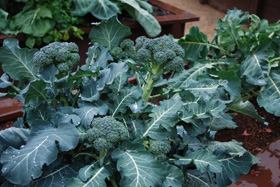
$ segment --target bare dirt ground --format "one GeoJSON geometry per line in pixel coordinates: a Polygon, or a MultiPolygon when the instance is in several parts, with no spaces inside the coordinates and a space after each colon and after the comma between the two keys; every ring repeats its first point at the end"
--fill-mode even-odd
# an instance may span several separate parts
{"type": "Polygon", "coordinates": [[[219,18],[223,18],[225,15],[225,13],[219,11],[206,4],[200,4],[199,0],[159,0],[181,9],[192,13],[200,17],[200,19],[201,20],[188,23],[186,23],[185,30],[185,34],[187,34],[192,26],[198,26],[202,32],[208,36],[208,40],[211,41],[215,33],[215,30],[214,30],[217,26],[216,22],[219,18]]]}

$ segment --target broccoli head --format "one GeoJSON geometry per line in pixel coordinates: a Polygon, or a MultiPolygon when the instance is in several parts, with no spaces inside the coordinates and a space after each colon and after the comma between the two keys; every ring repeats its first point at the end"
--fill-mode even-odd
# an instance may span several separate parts
{"type": "Polygon", "coordinates": [[[174,72],[179,72],[183,70],[184,66],[184,61],[183,59],[185,54],[183,49],[180,45],[175,42],[168,36],[164,36],[152,39],[147,38],[142,36],[138,38],[137,37],[135,46],[136,54],[137,56],[133,58],[137,64],[148,69],[148,77],[146,82],[143,88],[143,98],[146,102],[151,94],[156,81],[158,81],[162,75],[171,71],[174,72]]]}
{"type": "Polygon", "coordinates": [[[87,131],[87,138],[88,140],[98,152],[106,151],[113,148],[124,140],[128,139],[128,133],[127,129],[124,124],[118,121],[112,117],[110,116],[104,116],[106,117],[102,117],[94,118],[94,119],[91,124],[91,128],[87,131]]]}
{"type": "Polygon", "coordinates": [[[150,140],[149,143],[149,151],[153,154],[155,158],[162,161],[166,159],[167,158],[166,154],[169,153],[169,152],[171,148],[170,141],[166,140],[150,140]]]}
{"type": "Polygon", "coordinates": [[[41,69],[45,69],[47,67],[52,64],[58,69],[60,74],[64,74],[68,72],[80,61],[79,50],[78,46],[74,43],[70,42],[71,43],[65,42],[53,42],[42,48],[37,52],[34,55],[33,60],[34,64],[39,66],[41,69]]]}
{"type": "Polygon", "coordinates": [[[117,47],[113,48],[110,52],[113,58],[118,61],[122,59],[127,59],[129,58],[134,59],[135,56],[136,58],[136,51],[134,46],[134,42],[132,40],[128,39],[124,39],[120,44],[119,47],[117,47]]]}

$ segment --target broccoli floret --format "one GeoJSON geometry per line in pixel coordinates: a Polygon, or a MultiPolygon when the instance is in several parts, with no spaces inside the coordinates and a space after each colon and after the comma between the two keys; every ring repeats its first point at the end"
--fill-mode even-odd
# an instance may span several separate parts
{"type": "Polygon", "coordinates": [[[155,158],[162,161],[166,159],[167,158],[166,154],[169,153],[169,152],[171,148],[170,141],[166,140],[150,140],[149,143],[149,151],[153,154],[155,158]]]}
{"type": "Polygon", "coordinates": [[[141,63],[145,63],[144,64],[149,62],[152,56],[151,57],[151,52],[147,49],[143,48],[139,50],[138,51],[138,59],[141,63]]]}
{"type": "Polygon", "coordinates": [[[136,38],[136,42],[135,46],[136,50],[139,50],[140,48],[144,49],[144,48],[148,47],[148,43],[150,42],[147,42],[151,39],[148,39],[148,38],[144,36],[139,36],[141,37],[136,38]]]}
{"type": "Polygon", "coordinates": [[[134,46],[134,42],[133,41],[129,39],[125,39],[120,43],[119,47],[116,47],[110,51],[111,54],[114,59],[118,61],[122,59],[129,59],[127,58],[134,59],[136,56],[136,51],[134,46]]]}
{"type": "Polygon", "coordinates": [[[124,39],[120,44],[120,48],[122,48],[124,50],[131,49],[129,48],[134,48],[134,42],[132,40],[128,39],[124,39]]]}
{"type": "Polygon", "coordinates": [[[181,72],[184,68],[184,60],[180,57],[178,56],[176,57],[169,62],[166,67],[166,69],[172,71],[176,70],[176,72],[181,72]]]}
{"type": "Polygon", "coordinates": [[[165,52],[161,51],[154,53],[154,61],[158,64],[165,64],[167,60],[167,56],[165,52]]]}
{"type": "Polygon", "coordinates": [[[42,70],[48,67],[49,65],[54,64],[54,65],[59,71],[59,77],[66,75],[80,60],[80,57],[78,53],[79,49],[77,45],[75,43],[61,42],[54,42],[40,49],[39,51],[34,54],[33,60],[34,64],[39,66],[42,70]]]}
{"type": "Polygon", "coordinates": [[[118,121],[112,117],[110,116],[104,116],[106,117],[102,117],[94,118],[94,119],[91,124],[91,128],[87,131],[87,136],[88,140],[93,146],[97,151],[102,152],[107,151],[112,148],[119,144],[124,140],[128,139],[128,133],[127,129],[124,124],[118,121]]]}
{"type": "Polygon", "coordinates": [[[61,72],[68,72],[69,71],[69,67],[67,63],[65,62],[66,63],[61,63],[57,65],[57,69],[61,72]]]}
{"type": "Polygon", "coordinates": [[[119,60],[123,58],[123,52],[121,48],[120,47],[117,47],[113,48],[110,52],[110,53],[114,59],[118,61],[119,60]]]}

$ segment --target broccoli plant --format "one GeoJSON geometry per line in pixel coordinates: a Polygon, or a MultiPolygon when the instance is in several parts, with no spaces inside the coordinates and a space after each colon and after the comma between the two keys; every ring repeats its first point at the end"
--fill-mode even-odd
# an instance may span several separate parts
{"type": "MultiPolygon", "coordinates": [[[[251,102],[243,100],[241,91],[243,78],[250,83],[256,75],[256,71],[250,71],[249,66],[259,61],[265,76],[256,76],[267,83],[261,86],[259,102],[275,103],[270,107],[278,116],[279,106],[275,101],[279,101],[279,69],[277,65],[279,48],[277,44],[279,23],[268,25],[267,29],[261,30],[262,35],[258,34],[256,17],[252,15],[254,28],[248,30],[256,34],[242,34],[243,39],[238,42],[253,42],[252,48],[258,51],[235,52],[241,44],[227,48],[220,45],[218,40],[212,43],[204,42],[205,46],[201,47],[206,36],[194,26],[186,37],[179,40],[167,36],[151,39],[143,37],[138,38],[135,43],[129,40],[123,40],[123,35],[119,36],[124,28],[115,29],[118,34],[113,34],[111,28],[103,22],[103,29],[110,28],[111,35],[100,37],[88,50],[86,64],[76,69],[71,69],[78,58],[76,45],[69,43],[53,43],[40,50],[20,48],[16,39],[6,39],[0,50],[0,62],[5,73],[0,78],[0,88],[14,88],[0,95],[14,96],[23,103],[23,116],[17,120],[11,128],[0,131],[1,155],[0,165],[2,186],[67,186],[71,187],[102,186],[161,186],[165,187],[200,186],[227,186],[238,180],[240,176],[249,172],[251,166],[260,161],[241,146],[243,144],[236,141],[223,142],[215,141],[215,133],[220,130],[237,126],[233,120],[233,111],[249,115],[263,122],[251,102]],[[156,96],[164,96],[160,102],[154,104],[146,101],[156,96]],[[258,38],[263,39],[265,33],[272,40],[267,43],[256,42],[258,38]],[[136,74],[139,84],[129,84],[129,79],[136,74]],[[162,75],[170,71],[175,73],[167,80],[163,79],[162,75]],[[183,62],[187,58],[190,69],[183,69],[183,62]],[[271,52],[266,56],[258,56],[265,51],[271,52]],[[60,64],[67,65],[67,68],[60,69],[60,64]],[[151,89],[155,95],[150,96],[151,89]]],[[[233,32],[227,33],[220,28],[223,45],[233,32]]],[[[230,18],[240,24],[242,20],[230,13],[230,18]]],[[[237,24],[232,21],[225,21],[220,24],[237,24]]],[[[258,66],[253,66],[259,71],[258,66]]]]}

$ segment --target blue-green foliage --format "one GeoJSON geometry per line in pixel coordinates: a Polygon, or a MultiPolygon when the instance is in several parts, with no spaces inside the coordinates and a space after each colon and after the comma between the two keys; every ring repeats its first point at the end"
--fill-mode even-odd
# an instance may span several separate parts
{"type": "MultiPolygon", "coordinates": [[[[252,87],[259,91],[258,103],[269,111],[279,116],[279,88],[280,82],[278,60],[279,45],[275,42],[279,37],[279,24],[267,25],[252,16],[253,27],[240,36],[236,35],[244,31],[228,32],[220,28],[218,34],[222,32],[222,44],[216,39],[214,43],[202,42],[206,37],[196,29],[191,29],[192,33],[183,39],[177,40],[167,36],[151,39],[144,37],[137,38],[136,43],[128,39],[122,42],[123,36],[116,37],[113,42],[101,33],[95,42],[89,49],[87,63],[70,74],[69,60],[75,64],[78,51],[76,45],[61,43],[50,44],[35,54],[36,50],[21,49],[15,39],[6,40],[0,50],[0,61],[6,74],[0,77],[0,88],[13,87],[12,93],[23,102],[23,118],[19,119],[14,127],[0,132],[1,180],[2,186],[67,186],[71,187],[90,186],[161,186],[165,187],[200,186],[226,186],[237,180],[240,176],[249,172],[251,166],[259,161],[244,148],[241,143],[235,141],[229,142],[214,141],[216,131],[237,126],[233,121],[232,111],[248,115],[263,122],[251,103],[245,100],[244,87],[253,83],[252,87]],[[240,39],[233,49],[223,45],[230,41],[232,33],[240,39]],[[189,69],[183,70],[183,57],[189,60],[189,69]],[[137,84],[129,84],[132,75],[136,75],[137,84]],[[14,85],[10,78],[14,80],[24,80],[18,85],[14,85]],[[246,41],[253,48],[239,46],[246,41]],[[260,80],[266,84],[255,84],[253,80],[260,80]],[[175,41],[180,43],[186,51],[184,56],[184,51],[175,41]],[[257,38],[263,34],[270,35],[263,38],[257,38]],[[164,79],[166,75],[171,75],[168,80],[164,79]],[[199,45],[204,45],[203,50],[199,49],[199,45]],[[178,73],[167,74],[171,70],[178,73]],[[263,25],[258,31],[258,24],[263,25]],[[258,39],[264,39],[262,44],[258,39]],[[113,50],[109,47],[117,47],[113,50]],[[252,64],[254,71],[250,69],[252,64]],[[42,71],[38,71],[38,65],[42,71]]],[[[232,11],[223,24],[241,24],[243,19],[239,18],[240,12],[232,11]]],[[[111,37],[121,30],[110,30],[111,37]]],[[[106,24],[113,22],[102,22],[102,27],[110,28],[106,24]]],[[[240,27],[224,27],[233,29],[240,27]]]]}
{"type": "Polygon", "coordinates": [[[128,138],[128,131],[124,124],[118,121],[112,117],[110,116],[104,116],[106,117],[102,117],[94,118],[91,124],[91,128],[87,130],[87,137],[90,144],[92,144],[95,149],[100,152],[102,151],[106,151],[113,148],[117,145],[121,143],[123,141],[128,138]]]}

